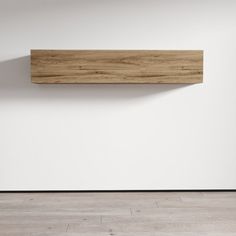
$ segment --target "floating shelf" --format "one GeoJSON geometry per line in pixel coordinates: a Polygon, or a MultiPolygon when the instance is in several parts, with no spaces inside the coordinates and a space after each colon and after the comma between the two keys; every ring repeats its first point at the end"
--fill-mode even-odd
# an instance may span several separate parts
{"type": "Polygon", "coordinates": [[[31,78],[33,83],[46,84],[62,83],[99,84],[107,83],[132,84],[164,83],[185,84],[199,83],[203,82],[203,51],[197,50],[112,50],[31,50],[31,78]]]}

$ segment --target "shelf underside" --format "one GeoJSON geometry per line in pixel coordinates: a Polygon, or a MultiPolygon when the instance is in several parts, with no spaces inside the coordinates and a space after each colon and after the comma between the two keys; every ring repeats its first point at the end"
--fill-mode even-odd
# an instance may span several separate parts
{"type": "Polygon", "coordinates": [[[186,84],[199,83],[203,82],[203,51],[199,50],[114,50],[31,50],[31,78],[33,83],[53,84],[60,83],[102,84],[105,83],[132,84],[163,83],[186,84]]]}

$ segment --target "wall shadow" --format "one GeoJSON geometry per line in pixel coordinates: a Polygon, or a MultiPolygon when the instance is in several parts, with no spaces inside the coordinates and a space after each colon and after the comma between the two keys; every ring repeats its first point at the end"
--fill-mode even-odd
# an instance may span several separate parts
{"type": "Polygon", "coordinates": [[[155,95],[155,96],[188,86],[188,84],[150,84],[138,85],[132,84],[107,84],[91,85],[69,84],[55,84],[50,85],[44,84],[35,84],[31,83],[30,66],[30,56],[25,56],[10,60],[1,62],[0,63],[0,99],[12,100],[27,99],[56,99],[93,100],[121,100],[134,99],[147,96],[155,95]]]}

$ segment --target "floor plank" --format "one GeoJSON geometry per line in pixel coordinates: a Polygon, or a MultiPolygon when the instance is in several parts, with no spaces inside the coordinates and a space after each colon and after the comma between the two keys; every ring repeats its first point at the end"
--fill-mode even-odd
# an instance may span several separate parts
{"type": "Polygon", "coordinates": [[[121,236],[192,236],[200,235],[209,236],[236,236],[236,192],[129,192],[97,193],[67,192],[57,193],[0,193],[0,236],[7,236],[72,236],[79,235],[90,236],[110,236],[114,235],[121,236]]]}

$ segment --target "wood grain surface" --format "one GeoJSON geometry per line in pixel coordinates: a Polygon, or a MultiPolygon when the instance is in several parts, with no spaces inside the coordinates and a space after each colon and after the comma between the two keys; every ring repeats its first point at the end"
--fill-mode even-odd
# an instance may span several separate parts
{"type": "Polygon", "coordinates": [[[31,50],[31,77],[33,83],[88,83],[133,83],[137,84],[150,83],[201,83],[203,80],[203,51],[197,50],[180,50],[182,51],[172,50],[170,51],[164,50],[82,50],[31,50]]]}
{"type": "Polygon", "coordinates": [[[236,236],[236,192],[133,192],[81,193],[83,192],[39,193],[0,193],[0,235],[3,236],[236,236]]]}

